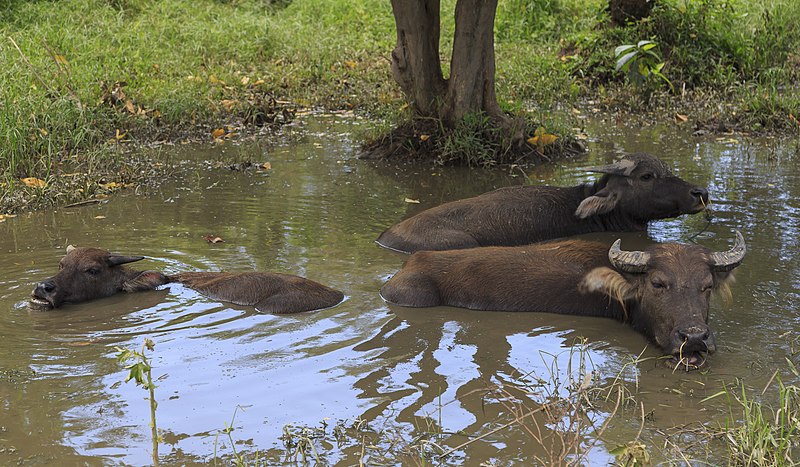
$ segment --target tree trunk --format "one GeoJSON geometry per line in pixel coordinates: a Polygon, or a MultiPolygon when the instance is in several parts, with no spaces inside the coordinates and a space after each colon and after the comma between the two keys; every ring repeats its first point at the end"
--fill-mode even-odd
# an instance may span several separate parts
{"type": "Polygon", "coordinates": [[[392,62],[391,67],[394,79],[400,86],[412,108],[419,117],[438,117],[438,105],[446,89],[446,83],[442,74],[439,53],[440,21],[440,0],[392,0],[392,6],[396,24],[397,34],[396,46],[392,53],[392,62]]]}
{"type": "Polygon", "coordinates": [[[483,111],[495,120],[503,123],[507,118],[498,105],[495,92],[494,24],[497,0],[458,0],[455,15],[455,33],[451,65],[451,72],[444,106],[439,113],[446,125],[451,126],[468,114],[483,111]]]}
{"type": "Polygon", "coordinates": [[[392,54],[392,73],[417,116],[441,119],[445,126],[451,128],[466,115],[471,113],[484,112],[497,123],[507,126],[510,120],[500,108],[496,99],[495,89],[494,22],[498,0],[457,0],[455,14],[455,33],[449,79],[444,79],[439,55],[440,19],[440,0],[391,0],[397,31],[397,42],[392,54]]]}
{"type": "Polygon", "coordinates": [[[649,16],[656,0],[609,0],[609,4],[608,8],[612,21],[615,25],[622,26],[631,21],[637,21],[649,16]]]}

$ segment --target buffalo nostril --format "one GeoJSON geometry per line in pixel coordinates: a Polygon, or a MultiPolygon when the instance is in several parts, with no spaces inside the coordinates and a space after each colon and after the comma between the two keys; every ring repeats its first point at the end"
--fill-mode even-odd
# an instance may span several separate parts
{"type": "Polygon", "coordinates": [[[710,330],[700,331],[685,331],[679,330],[677,333],[680,340],[687,343],[698,342],[707,342],[710,336],[710,330]]]}
{"type": "Polygon", "coordinates": [[[52,293],[56,288],[55,283],[51,281],[44,281],[46,282],[42,282],[37,285],[37,289],[42,291],[46,293],[52,293]]]}

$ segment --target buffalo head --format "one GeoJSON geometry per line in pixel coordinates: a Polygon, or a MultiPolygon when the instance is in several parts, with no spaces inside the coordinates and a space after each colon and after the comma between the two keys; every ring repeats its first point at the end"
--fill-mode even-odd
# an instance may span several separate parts
{"type": "Polygon", "coordinates": [[[620,240],[616,241],[609,250],[608,256],[613,268],[599,267],[590,271],[579,285],[582,292],[601,292],[622,303],[633,326],[646,334],[679,363],[688,367],[697,367],[704,363],[704,354],[716,351],[714,336],[708,325],[709,307],[712,290],[730,295],[728,284],[733,279],[732,270],[740,264],[747,252],[742,234],[737,231],[735,244],[728,252],[713,252],[706,248],[696,245],[661,244],[650,247],[647,251],[624,251],[620,249],[620,240]]]}
{"type": "Polygon", "coordinates": [[[125,264],[142,260],[144,256],[128,256],[116,255],[102,249],[74,247],[70,245],[67,249],[67,255],[59,262],[59,273],[37,284],[29,301],[29,307],[33,309],[47,309],[59,307],[65,303],[76,303],[109,296],[122,291],[133,291],[150,290],[167,283],[168,279],[163,274],[152,271],[136,271],[126,267],[125,264]]]}
{"type": "Polygon", "coordinates": [[[648,220],[670,218],[685,214],[693,214],[704,210],[709,202],[707,189],[689,183],[674,175],[663,161],[646,153],[629,154],[611,165],[589,169],[591,171],[605,174],[599,183],[602,187],[597,193],[584,199],[574,213],[578,218],[585,219],[591,216],[607,214],[614,211],[645,224],[648,220]]]}

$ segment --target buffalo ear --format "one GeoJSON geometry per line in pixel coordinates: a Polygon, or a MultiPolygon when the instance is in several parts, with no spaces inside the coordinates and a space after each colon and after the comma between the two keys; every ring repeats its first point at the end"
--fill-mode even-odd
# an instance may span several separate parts
{"type": "Polygon", "coordinates": [[[604,294],[612,299],[624,304],[625,300],[633,296],[635,289],[622,275],[610,268],[606,267],[598,267],[588,272],[578,286],[579,292],[584,293],[599,292],[604,294]]]}
{"type": "Polygon", "coordinates": [[[106,259],[107,264],[110,266],[117,266],[123,264],[139,261],[144,259],[144,256],[131,256],[113,255],[109,255],[106,259]]]}
{"type": "Polygon", "coordinates": [[[122,286],[123,290],[127,292],[135,292],[153,290],[159,286],[167,284],[170,282],[169,278],[160,272],[152,271],[144,271],[132,279],[124,282],[122,286]]]}
{"type": "Polygon", "coordinates": [[[583,200],[575,211],[575,216],[581,219],[584,219],[594,215],[599,215],[607,213],[613,210],[617,205],[619,198],[617,193],[606,189],[604,189],[599,191],[594,195],[588,197],[583,200]]]}

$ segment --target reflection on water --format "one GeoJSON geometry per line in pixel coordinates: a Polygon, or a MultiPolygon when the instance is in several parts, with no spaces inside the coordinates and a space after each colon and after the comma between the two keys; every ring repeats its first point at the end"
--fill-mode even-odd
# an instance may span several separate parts
{"type": "MultiPolygon", "coordinates": [[[[800,335],[798,236],[800,185],[796,142],[695,138],[676,127],[630,128],[589,125],[590,153],[583,158],[525,170],[470,171],[465,169],[371,164],[356,160],[350,133],[357,123],[318,118],[295,128],[291,145],[263,148],[256,145],[223,148],[238,159],[270,163],[272,169],[240,171],[214,167],[215,149],[175,147],[173,158],[204,169],[145,197],[130,192],[98,205],[22,215],[0,224],[0,396],[0,462],[24,460],[26,464],[143,465],[150,459],[149,416],[145,390],[123,382],[127,373],[116,360],[115,346],[139,348],[146,336],[157,342],[151,357],[157,382],[158,422],[165,434],[161,452],[170,463],[199,464],[210,461],[215,449],[230,454],[230,446],[216,435],[233,417],[238,449],[257,449],[279,462],[285,424],[317,426],[324,420],[364,419],[373,430],[385,430],[409,439],[434,431],[443,449],[457,448],[451,462],[513,464],[543,456],[524,427],[516,425],[491,433],[509,419],[508,407],[489,387],[531,388],[555,373],[565,380],[576,343],[586,337],[588,357],[600,380],[622,375],[638,388],[638,397],[652,413],[641,436],[656,446],[662,429],[686,423],[720,423],[729,412],[722,401],[702,399],[739,380],[760,391],[779,368],[786,382],[797,382],[783,363],[800,335]],[[385,305],[376,292],[406,257],[377,247],[372,241],[383,229],[402,218],[439,203],[518,183],[574,184],[595,178],[579,168],[604,164],[624,152],[646,151],[661,155],[682,178],[709,186],[713,211],[711,222],[701,215],[654,223],[648,233],[594,235],[608,241],[622,236],[624,248],[636,248],[652,241],[695,241],[720,251],[730,246],[736,228],[748,239],[748,257],[738,270],[731,303],[715,300],[711,314],[719,349],[706,372],[675,373],[654,358],[632,366],[635,356],[658,357],[658,352],[629,327],[609,320],[530,313],[489,313],[450,308],[410,309],[385,305]],[[168,272],[264,270],[299,274],[344,291],[349,299],[333,309],[287,316],[257,314],[253,309],[215,302],[177,284],[154,292],[118,296],[48,312],[29,312],[24,304],[36,281],[53,274],[67,244],[102,247],[119,253],[147,255],[142,267],[168,272]],[[210,244],[203,236],[219,236],[225,242],[210,244]],[[485,436],[461,448],[469,436],[485,436]]],[[[588,464],[608,463],[610,449],[635,437],[640,427],[638,411],[619,415],[589,455],[588,464]]],[[[359,460],[362,446],[353,444],[327,451],[326,462],[350,465],[359,460]]],[[[653,458],[670,458],[670,452],[652,452],[653,458]]],[[[711,455],[711,460],[724,461],[724,451],[711,455]]]]}

